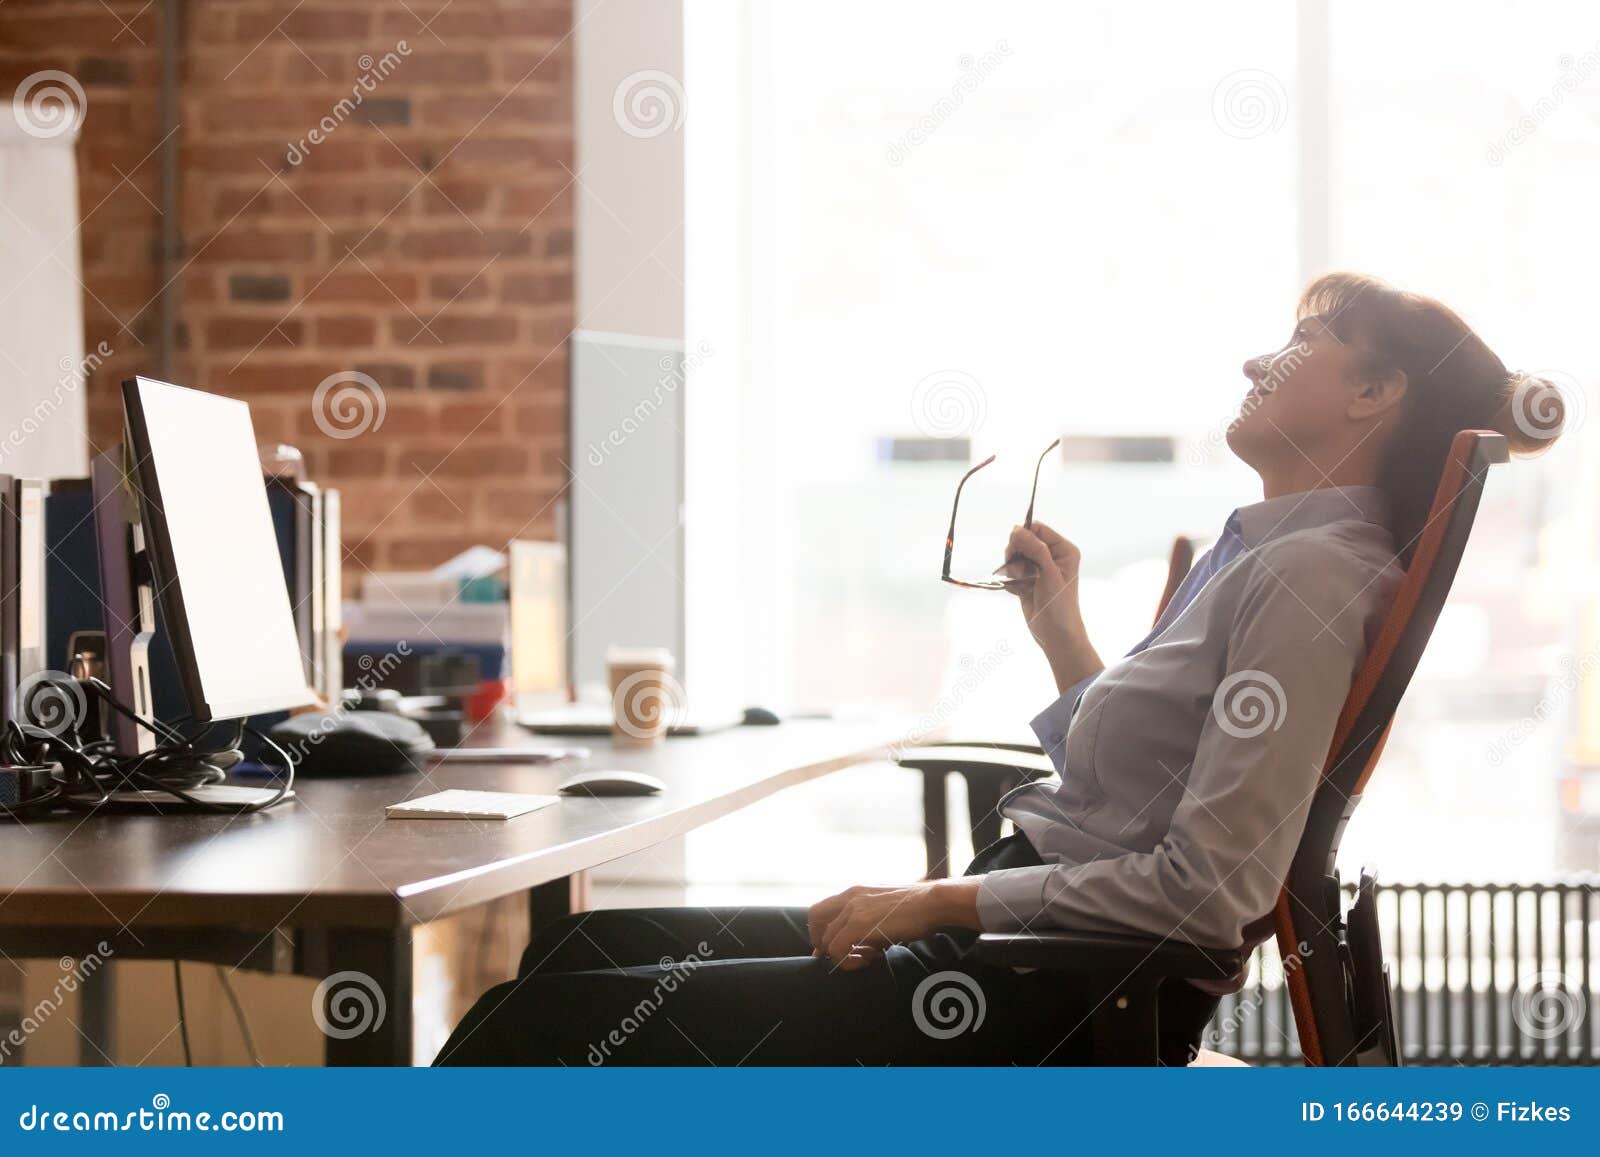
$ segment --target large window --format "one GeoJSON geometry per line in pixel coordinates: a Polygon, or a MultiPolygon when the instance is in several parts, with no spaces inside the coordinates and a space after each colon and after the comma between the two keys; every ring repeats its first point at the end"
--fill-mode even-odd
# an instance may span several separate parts
{"type": "MultiPolygon", "coordinates": [[[[1016,730],[1053,697],[1051,679],[1006,595],[953,591],[936,580],[951,495],[963,469],[992,452],[1000,458],[968,487],[957,537],[957,567],[983,574],[1023,512],[1033,460],[1050,438],[1066,436],[1068,454],[1046,465],[1037,512],[1084,549],[1084,605],[1103,653],[1119,653],[1147,629],[1174,534],[1210,537],[1233,506],[1259,498],[1253,475],[1229,458],[1220,434],[1243,392],[1241,361],[1282,341],[1300,285],[1326,267],[1367,270],[1453,303],[1515,367],[1552,372],[1572,388],[1591,393],[1599,367],[1588,312],[1600,176],[1600,28],[1588,4],[1474,5],[1473,19],[1453,23],[1448,10],[1368,2],[1234,5],[1226,15],[1188,3],[817,3],[754,5],[749,34],[747,391],[770,409],[760,461],[777,497],[754,515],[780,527],[770,584],[748,595],[772,607],[772,692],[797,707],[868,703],[1016,730]]],[[[1585,675],[1593,665],[1594,456],[1582,405],[1569,437],[1543,461],[1496,471],[1464,571],[1370,795],[1345,842],[1351,857],[1373,851],[1393,878],[1600,867],[1600,791],[1582,787],[1585,675]]]]}

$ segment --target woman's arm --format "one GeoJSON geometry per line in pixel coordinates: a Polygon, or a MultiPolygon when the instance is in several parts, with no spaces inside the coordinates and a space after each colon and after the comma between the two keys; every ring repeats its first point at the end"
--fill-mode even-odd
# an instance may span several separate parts
{"type": "Polygon", "coordinates": [[[1365,647],[1366,620],[1381,600],[1366,592],[1377,581],[1362,560],[1330,552],[1318,543],[1287,540],[1241,558],[1244,585],[1230,622],[1226,668],[1206,712],[1194,756],[1166,833],[1152,851],[995,871],[981,878],[979,906],[983,931],[1057,927],[1101,931],[1137,931],[1215,947],[1236,946],[1245,925],[1271,909],[1295,853],[1338,719],[1365,647]]]}
{"type": "Polygon", "coordinates": [[[1105,667],[1087,635],[1081,615],[1078,594],[1080,555],[1077,546],[1046,525],[1036,521],[1031,528],[1014,527],[1007,548],[1007,558],[1021,557],[1031,564],[1032,575],[1008,581],[1007,589],[1017,595],[1029,630],[1046,656],[1060,693],[1101,671],[1105,667]]]}

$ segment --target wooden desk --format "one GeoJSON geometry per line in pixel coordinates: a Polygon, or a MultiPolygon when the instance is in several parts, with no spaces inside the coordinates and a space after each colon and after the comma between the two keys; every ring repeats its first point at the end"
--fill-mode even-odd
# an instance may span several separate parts
{"type": "Polygon", "coordinates": [[[485,736],[486,743],[576,743],[593,749],[588,767],[645,770],[667,782],[667,790],[653,797],[574,798],[510,821],[386,820],[384,805],[450,787],[550,793],[574,765],[433,765],[426,776],[297,781],[297,800],[253,815],[65,815],[9,826],[0,836],[0,950],[17,957],[83,956],[104,939],[115,959],[178,958],[323,977],[348,970],[367,974],[384,993],[387,1014],[375,1031],[326,1043],[329,1064],[410,1064],[412,928],[513,893],[528,892],[536,922],[570,911],[571,877],[587,869],[648,848],[795,784],[883,755],[910,732],[911,721],[846,722],[795,720],[773,727],[744,727],[703,737],[670,739],[647,751],[612,750],[608,740],[531,740],[517,733],[485,736]]]}

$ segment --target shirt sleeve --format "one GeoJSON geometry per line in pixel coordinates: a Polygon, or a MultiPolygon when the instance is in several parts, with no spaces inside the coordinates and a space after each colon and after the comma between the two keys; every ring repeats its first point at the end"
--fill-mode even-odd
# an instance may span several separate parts
{"type": "Polygon", "coordinates": [[[1344,701],[1365,648],[1366,618],[1375,611],[1377,583],[1367,565],[1319,547],[1284,541],[1240,560],[1248,568],[1233,613],[1223,675],[1203,724],[1188,782],[1164,839],[1149,853],[1128,853],[1080,864],[1051,864],[990,872],[980,879],[979,918],[984,931],[1020,931],[1031,927],[1140,932],[1218,948],[1240,944],[1245,924],[1271,910],[1295,852],[1344,701]]]}
{"type": "Polygon", "coordinates": [[[1058,774],[1064,773],[1064,748],[1065,738],[1079,699],[1084,691],[1100,673],[1096,672],[1069,687],[1053,702],[1031,721],[1030,726],[1045,753],[1050,759],[1058,774]]]}

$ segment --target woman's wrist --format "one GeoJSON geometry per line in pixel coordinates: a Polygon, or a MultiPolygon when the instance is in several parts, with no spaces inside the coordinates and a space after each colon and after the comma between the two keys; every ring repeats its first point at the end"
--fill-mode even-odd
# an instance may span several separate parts
{"type": "Polygon", "coordinates": [[[1070,687],[1103,669],[1103,664],[1080,622],[1061,634],[1061,638],[1046,650],[1046,656],[1059,691],[1064,692],[1070,687]]]}
{"type": "Polygon", "coordinates": [[[979,877],[966,876],[935,881],[931,886],[938,926],[981,930],[978,913],[979,877]]]}

